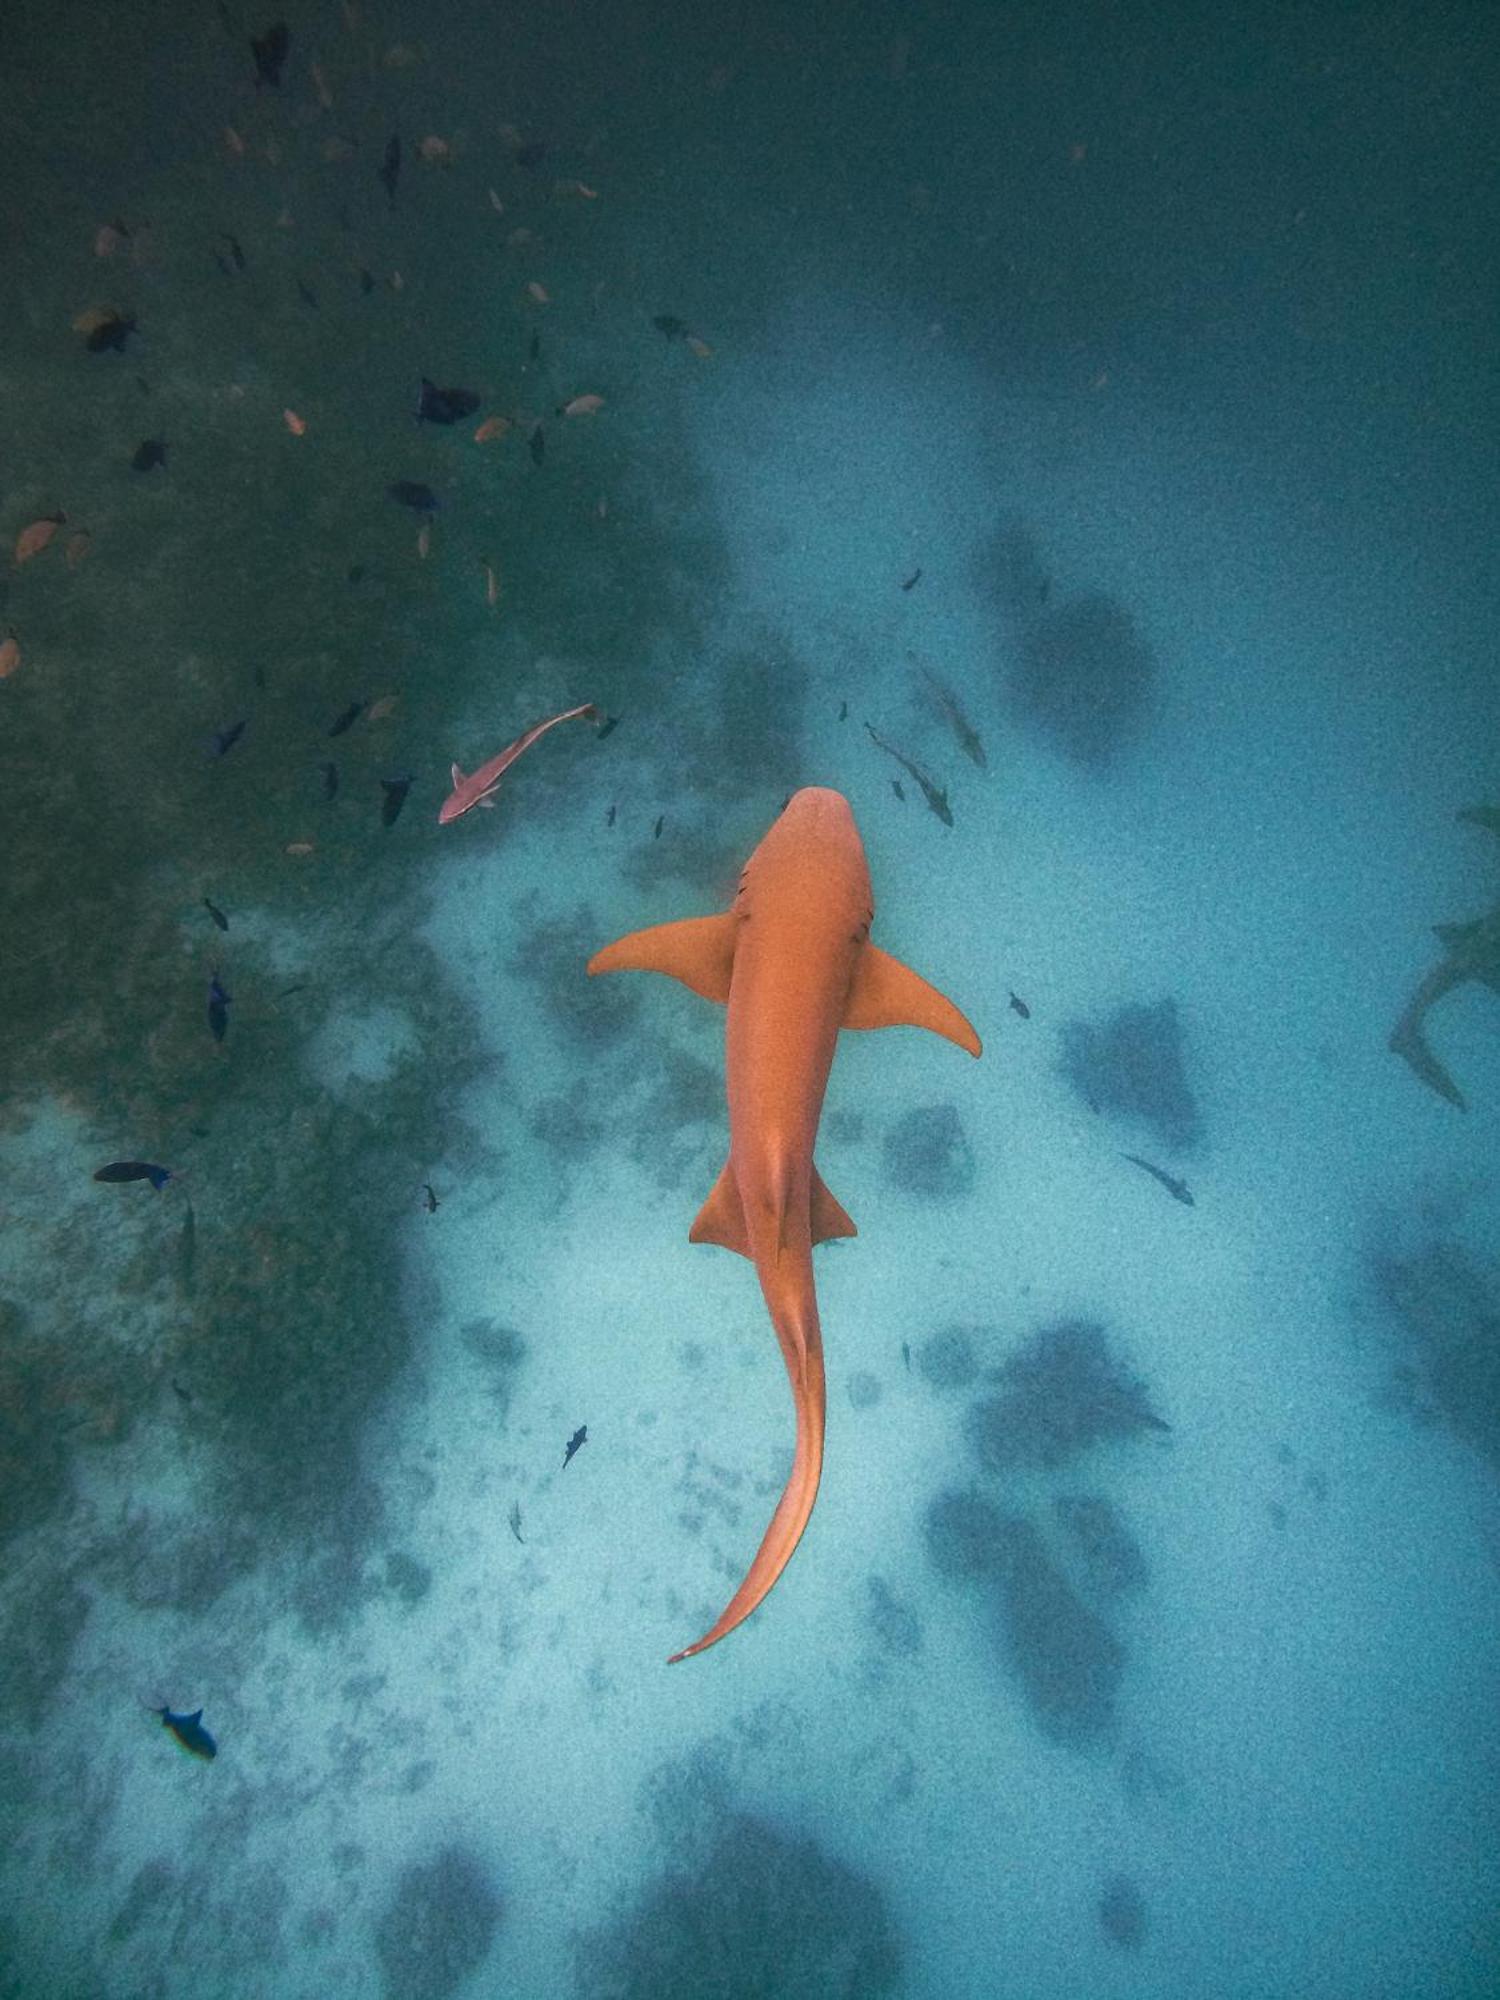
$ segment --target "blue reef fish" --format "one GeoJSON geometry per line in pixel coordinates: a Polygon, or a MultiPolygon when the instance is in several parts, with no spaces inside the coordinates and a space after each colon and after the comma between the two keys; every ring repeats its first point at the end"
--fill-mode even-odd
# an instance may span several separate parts
{"type": "Polygon", "coordinates": [[[172,1175],[171,1169],[152,1163],[130,1160],[109,1163],[94,1172],[93,1180],[103,1183],[119,1183],[148,1180],[158,1193],[172,1175]]]}
{"type": "Polygon", "coordinates": [[[417,420],[446,425],[450,425],[471,414],[478,408],[480,399],[477,393],[463,388],[439,388],[430,379],[422,376],[417,409],[417,420]]]}
{"type": "Polygon", "coordinates": [[[211,977],[208,1000],[208,1023],[214,1039],[220,1043],[225,1039],[228,1023],[228,1008],[233,999],[223,987],[216,971],[211,977]]]}
{"type": "Polygon", "coordinates": [[[250,39],[250,46],[255,63],[257,88],[263,85],[278,86],[289,48],[290,37],[287,23],[282,21],[274,24],[261,35],[250,39]]]}
{"type": "Polygon", "coordinates": [[[226,933],[229,928],[229,921],[226,914],[205,895],[201,900],[217,928],[226,933]]]}
{"type": "Polygon", "coordinates": [[[418,512],[430,514],[436,511],[440,503],[431,488],[421,482],[403,479],[391,483],[386,489],[388,496],[399,503],[418,512]]]}
{"type": "Polygon", "coordinates": [[[216,1756],[217,1746],[214,1737],[202,1724],[202,1708],[190,1714],[175,1714],[167,1705],[153,1706],[151,1712],[159,1717],[165,1726],[188,1752],[208,1762],[216,1756]]]}
{"type": "Polygon", "coordinates": [[[1164,1186],[1174,1199],[1185,1205],[1194,1206],[1194,1199],[1184,1179],[1177,1178],[1146,1160],[1131,1153],[1122,1153],[1122,1157],[1141,1168],[1164,1186]]]}
{"type": "Polygon", "coordinates": [[[1009,1009],[1023,1019],[1029,1019],[1031,1011],[1028,1004],[1013,991],[1009,991],[1009,1009]]]}
{"type": "Polygon", "coordinates": [[[378,177],[386,189],[390,205],[394,208],[401,163],[401,142],[398,134],[393,134],[387,142],[381,167],[377,171],[378,177]]]}
{"type": "Polygon", "coordinates": [[[362,698],[352,702],[334,721],[327,732],[331,738],[345,733],[359,717],[366,705],[366,700],[362,698]]]}

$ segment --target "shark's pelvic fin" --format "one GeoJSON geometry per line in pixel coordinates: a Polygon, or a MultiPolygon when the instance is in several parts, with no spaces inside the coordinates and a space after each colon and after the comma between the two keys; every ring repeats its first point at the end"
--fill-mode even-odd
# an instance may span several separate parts
{"type": "Polygon", "coordinates": [[[741,1196],[730,1165],[728,1161],[690,1229],[689,1241],[695,1243],[711,1243],[753,1259],[741,1196]]]}
{"type": "Polygon", "coordinates": [[[590,975],[618,970],[652,970],[677,979],[703,998],[727,1005],[739,922],[732,911],[718,915],[677,921],[630,932],[592,956],[586,969],[590,975]]]}
{"type": "Polygon", "coordinates": [[[855,1237],[858,1232],[855,1224],[830,1191],[814,1166],[812,1173],[811,1198],[811,1237],[814,1244],[841,1237],[855,1237]]]}
{"type": "Polygon", "coordinates": [[[867,942],[862,950],[841,1025],[847,1029],[869,1029],[905,1025],[928,1029],[946,1038],[976,1057],[982,1052],[979,1037],[964,1015],[940,992],[896,958],[867,942]]]}

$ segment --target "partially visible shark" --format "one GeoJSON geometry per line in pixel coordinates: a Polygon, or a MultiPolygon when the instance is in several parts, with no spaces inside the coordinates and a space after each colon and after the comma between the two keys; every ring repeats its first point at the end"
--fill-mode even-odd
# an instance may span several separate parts
{"type": "Polygon", "coordinates": [[[869,942],[874,909],[867,861],[850,806],[842,794],[819,787],[796,791],[752,854],[728,912],[651,927],[620,938],[589,960],[589,974],[645,968],[672,976],[703,997],[726,1005],[726,1075],[730,1129],[729,1159],[689,1233],[691,1241],[717,1244],[752,1259],[789,1374],[796,1410],[796,1447],[789,1480],[749,1571],[712,1628],[671,1660],[702,1652],[751,1616],[783,1572],[810,1518],[821,1474],[826,1403],[825,1371],[811,1257],[814,1244],[858,1232],[812,1162],[817,1129],[839,1031],[905,1025],[929,1028],[978,1057],[981,1041],[962,1012],[920,976],[869,942]]]}
{"type": "MultiPolygon", "coordinates": [[[[1466,1100],[1426,1041],[1423,1024],[1430,1008],[1454,987],[1475,979],[1500,996],[1500,904],[1484,916],[1466,923],[1437,925],[1434,932],[1448,953],[1421,981],[1390,1035],[1388,1047],[1403,1058],[1423,1082],[1462,1111],[1467,1109],[1466,1100]]],[[[1500,807],[1474,807],[1461,810],[1456,818],[1500,834],[1500,807]]]]}

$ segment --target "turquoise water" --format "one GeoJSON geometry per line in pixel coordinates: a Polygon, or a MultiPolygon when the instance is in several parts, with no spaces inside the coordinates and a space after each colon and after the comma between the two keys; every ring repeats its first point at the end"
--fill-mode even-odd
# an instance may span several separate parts
{"type": "Polygon", "coordinates": [[[1430,928],[1494,911],[1500,850],[1464,809],[1497,805],[1494,21],[1482,6],[928,5],[295,9],[279,71],[267,17],[161,3],[129,12],[64,4],[11,23],[0,85],[6,224],[0,351],[0,784],[6,905],[0,964],[0,1991],[30,1996],[909,1996],[909,2000],[1436,2000],[1497,1990],[1500,1012],[1481,975],[1453,987],[1425,1024],[1460,1111],[1386,1046],[1404,1006],[1449,949],[1430,928]],[[727,1151],[723,1012],[664,980],[583,970],[621,932],[721,909],[789,793],[812,784],[849,798],[870,863],[877,941],[952,997],[985,1041],[981,1061],[911,1029],[840,1037],[817,1164],[860,1232],[815,1254],[829,1390],[824,1483],[803,1543],[765,1604],[719,1646],[670,1668],[744,1576],[791,1463],[788,1379],[749,1263],[686,1238],[727,1151]],[[592,700],[616,727],[559,726],[506,773],[495,806],[438,826],[451,763],[472,771],[540,718],[592,700]],[[192,1757],[149,1711],[202,1712],[218,1754],[192,1757]],[[421,378],[476,399],[452,424],[417,419],[421,378]],[[132,1160],[171,1170],[163,1188],[92,1175],[132,1160]]]}

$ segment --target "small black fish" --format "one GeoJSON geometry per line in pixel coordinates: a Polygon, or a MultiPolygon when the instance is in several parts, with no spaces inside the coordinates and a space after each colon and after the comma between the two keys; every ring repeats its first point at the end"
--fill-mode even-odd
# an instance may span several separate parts
{"type": "Polygon", "coordinates": [[[113,1162],[95,1171],[92,1178],[97,1182],[118,1183],[149,1180],[154,1190],[159,1191],[172,1176],[171,1170],[156,1164],[133,1160],[113,1162]]]}
{"type": "Polygon", "coordinates": [[[911,576],[901,583],[900,587],[903,592],[910,592],[920,579],[923,573],[922,567],[918,567],[911,576]]]}
{"type": "Polygon", "coordinates": [[[335,720],[328,730],[328,736],[334,737],[345,733],[359,717],[366,705],[367,698],[360,698],[351,703],[335,720]]]}
{"type": "Polygon", "coordinates": [[[376,281],[373,275],[367,267],[362,267],[359,274],[361,291],[366,297],[375,289],[376,281]]]}
{"type": "Polygon", "coordinates": [[[96,353],[110,350],[124,353],[128,337],[137,330],[137,321],[133,315],[112,314],[108,318],[92,328],[85,337],[85,344],[88,351],[96,353]]]}
{"type": "Polygon", "coordinates": [[[324,799],[330,801],[336,797],[339,787],[339,775],[337,765],[331,761],[326,761],[321,766],[324,799]]]}
{"type": "Polygon", "coordinates": [[[903,1340],[901,1346],[904,1367],[909,1373],[911,1362],[911,1353],[909,1341],[903,1340]]]}
{"type": "Polygon", "coordinates": [[[358,584],[363,578],[365,574],[365,565],[356,563],[349,566],[346,572],[346,580],[352,584],[358,584]]]}
{"type": "Polygon", "coordinates": [[[536,167],[547,157],[548,146],[546,141],[539,139],[523,143],[516,149],[513,156],[516,164],[526,168],[536,167]]]}
{"type": "Polygon", "coordinates": [[[841,701],[838,719],[841,723],[847,720],[848,712],[848,705],[847,700],[841,701]]]}
{"type": "Polygon", "coordinates": [[[208,1021],[211,1033],[217,1042],[224,1041],[228,1025],[228,1008],[233,999],[223,987],[216,972],[211,976],[208,1001],[208,1021]]]}
{"type": "Polygon", "coordinates": [[[401,163],[401,143],[398,134],[393,134],[387,142],[381,167],[377,170],[379,179],[386,189],[390,205],[394,208],[401,163]]]}
{"type": "Polygon", "coordinates": [[[669,341],[683,338],[689,330],[686,322],[673,315],[663,314],[653,317],[652,325],[669,341]]]}
{"type": "Polygon", "coordinates": [[[906,795],[903,787],[900,781],[893,778],[890,781],[893,792],[899,801],[905,802],[906,795]]]}
{"type": "Polygon", "coordinates": [[[521,1510],[519,1500],[513,1500],[509,1515],[509,1524],[514,1537],[518,1542],[524,1545],[524,1538],[521,1532],[521,1510]]]}
{"type": "Polygon", "coordinates": [[[436,511],[440,503],[430,487],[421,482],[404,479],[391,483],[386,490],[389,497],[401,504],[421,513],[431,513],[436,511]]]}
{"type": "Polygon", "coordinates": [[[543,461],[545,449],[544,427],[539,421],[531,431],[528,443],[529,452],[534,464],[540,466],[543,461]]]}
{"type": "Polygon", "coordinates": [[[213,744],[212,755],[217,758],[222,758],[239,740],[247,726],[247,719],[243,719],[223,730],[213,733],[213,744]]]}
{"type": "Polygon", "coordinates": [[[246,259],[241,245],[236,237],[224,231],[221,235],[221,240],[228,246],[230,257],[237,271],[243,271],[246,267],[246,259]]]}
{"type": "Polygon", "coordinates": [[[1031,1011],[1028,1004],[1012,991],[1009,994],[1009,1008],[1023,1019],[1029,1019],[1031,1011]]]}
{"type": "Polygon", "coordinates": [[[303,303],[314,310],[318,308],[318,300],[316,295],[300,276],[296,281],[299,296],[303,303]]]}
{"type": "Polygon", "coordinates": [[[1193,1197],[1184,1180],[1173,1176],[1145,1159],[1130,1153],[1123,1153],[1122,1157],[1141,1168],[1164,1186],[1174,1199],[1185,1205],[1195,1205],[1193,1197]]]}
{"type": "Polygon", "coordinates": [[[169,1378],[171,1387],[180,1400],[190,1404],[193,1400],[192,1392],[177,1381],[175,1377],[169,1378]]]}
{"type": "Polygon", "coordinates": [[[441,1204],[430,1183],[423,1183],[425,1199],[424,1205],[428,1213],[435,1213],[441,1204]]]}
{"type": "Polygon", "coordinates": [[[423,375],[421,382],[417,410],[417,420],[446,425],[450,425],[473,413],[479,406],[480,398],[478,394],[463,388],[439,388],[423,375]]]}
{"type": "Polygon", "coordinates": [[[563,1468],[564,1470],[571,1459],[587,1440],[587,1428],[585,1424],[577,1429],[566,1445],[563,1468]]]}
{"type": "Polygon", "coordinates": [[[606,820],[606,825],[612,827],[615,823],[617,812],[617,807],[614,803],[607,809],[606,820]]]}
{"type": "Polygon", "coordinates": [[[255,63],[257,88],[262,84],[279,85],[282,68],[288,53],[290,37],[287,23],[283,21],[274,24],[258,38],[251,37],[250,44],[255,63]]]}
{"type": "Polygon", "coordinates": [[[190,1199],[184,1197],[184,1217],[178,1244],[178,1277],[184,1291],[191,1296],[195,1287],[196,1241],[196,1216],[190,1199]]]}
{"type": "Polygon", "coordinates": [[[528,355],[530,363],[535,363],[539,361],[541,354],[541,336],[539,331],[534,330],[531,335],[528,347],[528,355]]]}
{"type": "Polygon", "coordinates": [[[208,1730],[202,1726],[202,1708],[190,1714],[176,1714],[165,1705],[153,1708],[151,1712],[159,1716],[165,1726],[185,1749],[204,1760],[212,1760],[216,1755],[216,1742],[208,1730]]]}
{"type": "Polygon", "coordinates": [[[205,895],[201,900],[217,928],[223,931],[227,932],[229,928],[229,921],[226,914],[205,895]]]}
{"type": "Polygon", "coordinates": [[[388,828],[394,825],[401,812],[413,780],[408,776],[397,780],[379,779],[385,795],[381,811],[382,824],[388,828]]]}
{"type": "Polygon", "coordinates": [[[619,725],[621,717],[606,715],[596,730],[596,737],[601,740],[612,732],[619,725]]]}
{"type": "Polygon", "coordinates": [[[663,830],[665,817],[664,814],[657,818],[653,831],[653,839],[659,839],[663,830]]]}
{"type": "Polygon", "coordinates": [[[167,461],[167,445],[164,439],[147,439],[138,445],[131,458],[132,469],[138,472],[146,472],[158,466],[165,466],[167,461]]]}

